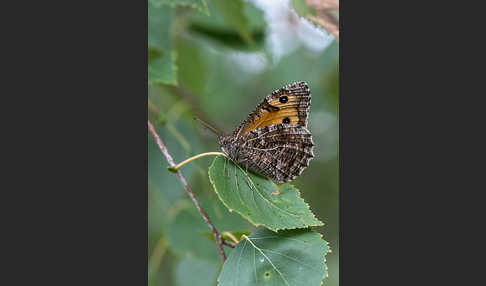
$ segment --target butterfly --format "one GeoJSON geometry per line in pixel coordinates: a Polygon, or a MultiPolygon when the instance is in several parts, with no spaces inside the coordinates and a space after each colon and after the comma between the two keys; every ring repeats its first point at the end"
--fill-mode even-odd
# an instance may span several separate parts
{"type": "Polygon", "coordinates": [[[283,183],[291,181],[298,177],[309,164],[310,160],[314,157],[313,150],[314,145],[311,132],[307,128],[307,122],[311,100],[311,95],[308,85],[304,82],[295,82],[274,91],[263,99],[253,112],[230,134],[219,136],[218,141],[222,151],[233,161],[249,170],[267,177],[279,183],[283,183]]]}

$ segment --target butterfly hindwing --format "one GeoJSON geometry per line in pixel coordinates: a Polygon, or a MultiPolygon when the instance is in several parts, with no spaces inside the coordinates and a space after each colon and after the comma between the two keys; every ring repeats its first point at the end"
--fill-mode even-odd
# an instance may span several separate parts
{"type": "Polygon", "coordinates": [[[314,157],[313,152],[313,143],[311,134],[304,126],[294,126],[286,124],[275,124],[253,130],[244,135],[241,142],[245,142],[238,147],[245,156],[240,158],[242,166],[247,165],[249,169],[266,176],[280,183],[291,181],[301,174],[304,169],[309,165],[309,161],[314,157]]]}

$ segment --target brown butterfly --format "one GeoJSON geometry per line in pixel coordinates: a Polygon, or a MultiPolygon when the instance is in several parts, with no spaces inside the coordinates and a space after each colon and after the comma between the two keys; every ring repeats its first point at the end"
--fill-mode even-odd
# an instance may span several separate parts
{"type": "Polygon", "coordinates": [[[311,95],[308,85],[304,82],[295,82],[274,91],[264,99],[248,117],[229,135],[222,135],[218,130],[199,119],[202,123],[218,135],[218,142],[223,152],[233,161],[249,170],[270,178],[279,183],[289,182],[298,177],[308,165],[310,160],[314,157],[312,135],[307,128],[307,121],[311,100],[311,95]]]}
{"type": "Polygon", "coordinates": [[[230,159],[254,172],[268,177],[279,183],[293,181],[309,165],[309,161],[314,157],[312,135],[307,128],[307,121],[311,100],[311,95],[308,85],[304,82],[296,82],[274,91],[265,98],[256,108],[231,134],[219,136],[218,142],[222,150],[230,159]]]}

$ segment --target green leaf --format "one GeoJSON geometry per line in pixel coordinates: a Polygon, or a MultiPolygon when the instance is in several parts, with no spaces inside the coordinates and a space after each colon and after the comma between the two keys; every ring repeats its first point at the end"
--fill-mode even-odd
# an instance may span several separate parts
{"type": "Polygon", "coordinates": [[[175,46],[178,52],[178,78],[179,84],[186,89],[188,93],[198,96],[205,90],[208,75],[207,70],[209,72],[208,63],[211,59],[204,54],[204,50],[199,42],[198,44],[193,37],[183,37],[181,36],[176,38],[175,46]]]}
{"type": "Polygon", "coordinates": [[[175,269],[175,279],[178,286],[212,286],[216,285],[216,281],[220,267],[220,263],[217,264],[209,263],[206,261],[198,259],[194,257],[186,256],[178,263],[175,269]]]}
{"type": "Polygon", "coordinates": [[[232,1],[224,0],[213,0],[212,2],[216,8],[221,14],[225,21],[228,26],[237,31],[247,44],[253,44],[254,42],[252,36],[250,32],[250,25],[248,20],[245,14],[245,3],[241,0],[230,0],[232,1]]]}
{"type": "Polygon", "coordinates": [[[171,24],[174,18],[174,9],[170,8],[166,6],[156,7],[149,4],[148,7],[148,42],[149,48],[155,48],[161,51],[167,51],[172,48],[170,34],[170,30],[171,24]]]}
{"type": "Polygon", "coordinates": [[[248,171],[248,179],[244,169],[222,156],[218,156],[214,160],[209,170],[209,177],[215,191],[220,199],[229,210],[237,212],[256,226],[263,225],[272,230],[302,228],[312,226],[320,226],[324,224],[316,218],[307,205],[301,197],[299,192],[293,185],[285,184],[278,186],[270,180],[254,174],[248,171]],[[275,194],[278,190],[279,194],[275,194]]]}
{"type": "Polygon", "coordinates": [[[163,4],[168,5],[172,7],[175,7],[176,5],[180,6],[184,6],[193,8],[209,16],[209,10],[207,4],[205,0],[149,0],[150,3],[155,7],[159,7],[163,4]]]}
{"type": "Polygon", "coordinates": [[[149,4],[148,7],[148,44],[149,48],[148,55],[148,79],[149,83],[160,83],[164,84],[177,85],[177,67],[175,63],[177,55],[175,51],[173,50],[170,32],[171,24],[174,18],[174,9],[165,6],[155,7],[149,4]]]}
{"type": "Polygon", "coordinates": [[[163,54],[155,49],[149,49],[148,72],[148,79],[149,83],[160,83],[164,84],[177,85],[177,67],[175,63],[177,56],[176,51],[169,51],[169,53],[163,54]]]}
{"type": "Polygon", "coordinates": [[[325,263],[325,255],[330,251],[327,242],[322,239],[321,235],[308,229],[289,230],[276,233],[264,228],[262,228],[239,242],[225,263],[218,279],[218,286],[228,286],[232,285],[244,286],[265,285],[308,286],[320,286],[323,278],[327,277],[327,267],[325,263]]]}
{"type": "MultiPolygon", "coordinates": [[[[211,14],[210,18],[199,13],[195,13],[191,15],[189,28],[191,33],[198,36],[197,39],[205,41],[205,44],[214,45],[245,51],[251,51],[260,50],[264,44],[264,31],[266,26],[263,11],[248,2],[243,2],[243,18],[240,12],[234,12],[240,14],[240,19],[247,19],[248,25],[241,26],[239,31],[234,25],[230,25],[226,19],[234,13],[231,6],[227,9],[220,11],[212,1],[207,4],[211,14]],[[241,33],[249,33],[250,37],[254,43],[250,45],[241,33]],[[226,18],[223,14],[224,11],[228,11],[226,18]]],[[[198,48],[201,44],[197,44],[198,48]]],[[[229,3],[222,3],[227,5],[229,3]]]]}

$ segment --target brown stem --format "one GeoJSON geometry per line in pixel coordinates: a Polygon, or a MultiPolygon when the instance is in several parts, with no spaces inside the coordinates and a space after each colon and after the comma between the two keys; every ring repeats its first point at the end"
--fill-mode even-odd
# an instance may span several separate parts
{"type": "Polygon", "coordinates": [[[306,0],[307,4],[315,9],[322,10],[328,10],[339,9],[339,1],[337,0],[306,0]]]}
{"type": "MultiPolygon", "coordinates": [[[[221,256],[224,263],[226,257],[223,248],[223,244],[224,242],[221,235],[218,232],[212,223],[209,217],[205,211],[201,206],[187,182],[180,171],[177,171],[176,174],[180,180],[186,191],[205,221],[212,232],[218,247],[221,256]]],[[[165,145],[156,132],[153,126],[148,119],[148,125],[149,129],[157,143],[162,152],[166,158],[170,166],[172,167],[176,166],[173,159],[169,153],[165,145]]]]}
{"type": "Polygon", "coordinates": [[[321,17],[316,17],[312,15],[309,15],[308,18],[312,21],[321,26],[335,37],[336,41],[340,42],[339,41],[339,25],[331,16],[326,13],[324,13],[319,16],[321,17]]]}
{"type": "Polygon", "coordinates": [[[339,41],[339,20],[334,17],[330,12],[332,10],[339,10],[339,0],[306,0],[306,3],[316,11],[317,16],[307,15],[307,19],[308,18],[315,23],[321,26],[335,37],[336,41],[340,42],[339,41]]]}
{"type": "Polygon", "coordinates": [[[223,240],[223,244],[224,244],[232,248],[236,247],[236,243],[231,241],[225,240],[223,240]]]}

